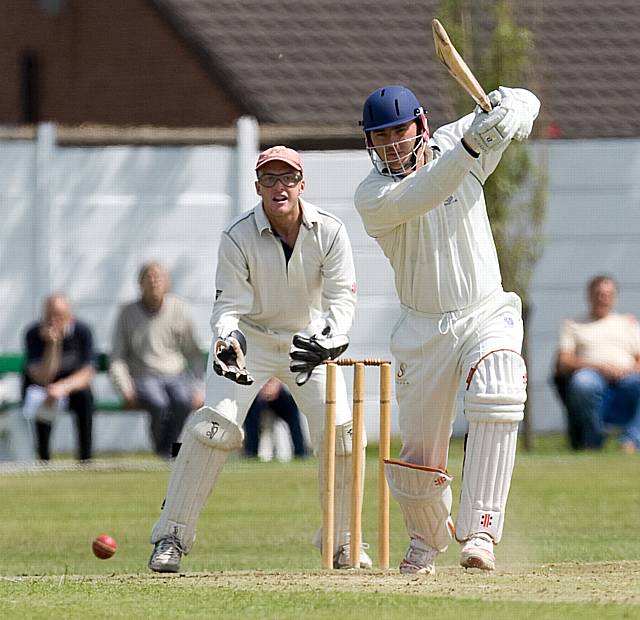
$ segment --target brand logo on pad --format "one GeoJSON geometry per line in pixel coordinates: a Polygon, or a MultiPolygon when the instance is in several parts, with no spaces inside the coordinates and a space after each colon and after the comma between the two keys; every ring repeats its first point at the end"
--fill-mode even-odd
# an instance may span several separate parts
{"type": "Polygon", "coordinates": [[[445,478],[447,477],[441,476],[437,478],[436,478],[434,482],[435,486],[440,486],[446,483],[447,479],[445,478]]]}
{"type": "Polygon", "coordinates": [[[492,515],[488,513],[484,513],[481,517],[480,523],[481,527],[489,527],[492,523],[493,516],[492,515]]]}
{"type": "Polygon", "coordinates": [[[206,436],[210,439],[214,439],[219,429],[219,424],[216,422],[211,422],[211,428],[208,432],[207,430],[206,436]]]}

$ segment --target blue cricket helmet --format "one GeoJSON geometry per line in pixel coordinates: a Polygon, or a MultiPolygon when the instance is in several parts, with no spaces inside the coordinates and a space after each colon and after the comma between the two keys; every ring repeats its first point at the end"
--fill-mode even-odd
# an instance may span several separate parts
{"type": "Polygon", "coordinates": [[[424,117],[424,111],[414,93],[406,87],[399,85],[389,85],[375,90],[367,98],[364,104],[361,125],[365,132],[379,130],[401,124],[424,117]]]}

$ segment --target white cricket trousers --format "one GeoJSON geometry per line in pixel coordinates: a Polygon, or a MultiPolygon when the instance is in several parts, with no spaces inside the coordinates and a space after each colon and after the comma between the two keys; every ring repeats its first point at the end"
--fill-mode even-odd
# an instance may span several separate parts
{"type": "Polygon", "coordinates": [[[456,413],[459,389],[466,387],[465,381],[470,369],[486,354],[499,349],[508,349],[521,353],[523,330],[520,298],[515,294],[499,290],[472,307],[439,315],[425,314],[403,307],[403,312],[392,333],[391,350],[396,362],[396,397],[399,408],[399,422],[402,445],[400,459],[410,463],[443,469],[447,467],[449,442],[456,413]]]}

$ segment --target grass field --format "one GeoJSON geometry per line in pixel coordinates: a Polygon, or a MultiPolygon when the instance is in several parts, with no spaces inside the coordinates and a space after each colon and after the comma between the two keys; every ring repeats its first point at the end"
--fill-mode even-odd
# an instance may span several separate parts
{"type": "MultiPolygon", "coordinates": [[[[620,455],[613,446],[599,454],[574,454],[565,450],[561,438],[542,438],[534,452],[518,454],[503,541],[496,550],[498,569],[490,575],[467,572],[457,566],[459,547],[454,545],[439,559],[437,576],[429,579],[400,576],[396,568],[408,543],[399,511],[392,501],[391,570],[321,572],[319,553],[309,542],[319,522],[315,460],[285,464],[230,461],[200,521],[197,544],[183,563],[183,575],[155,576],[146,569],[149,552],[148,535],[164,495],[168,472],[156,460],[144,471],[79,471],[0,474],[2,549],[0,568],[0,617],[9,619],[40,618],[371,618],[399,619],[435,617],[440,619],[468,617],[479,618],[640,618],[640,457],[620,455]],[[99,533],[110,533],[120,546],[114,558],[102,562],[91,555],[90,542],[99,533]]],[[[364,530],[376,557],[375,455],[372,450],[368,466],[364,530]]],[[[459,495],[461,445],[454,441],[449,470],[454,476],[454,496],[459,495]]]]}

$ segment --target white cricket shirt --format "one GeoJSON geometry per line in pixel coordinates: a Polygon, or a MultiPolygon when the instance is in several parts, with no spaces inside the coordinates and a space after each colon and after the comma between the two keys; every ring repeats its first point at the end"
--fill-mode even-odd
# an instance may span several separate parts
{"type": "MultiPolygon", "coordinates": [[[[437,147],[433,161],[404,178],[385,176],[373,169],[357,188],[354,201],[368,234],[378,242],[394,269],[396,290],[403,305],[423,313],[436,314],[462,309],[477,303],[501,287],[501,277],[496,250],[487,214],[482,185],[496,167],[508,142],[502,149],[473,158],[460,142],[474,115],[469,114],[456,122],[442,127],[434,133],[429,145],[437,147]]],[[[527,91],[516,89],[522,104],[518,113],[536,118],[539,107],[538,99],[527,91]]]]}
{"type": "Polygon", "coordinates": [[[318,334],[326,325],[330,326],[332,334],[346,334],[351,327],[356,301],[356,281],[350,241],[343,223],[333,215],[305,201],[300,200],[303,215],[301,227],[288,263],[286,261],[281,241],[272,230],[261,203],[232,222],[222,235],[218,253],[218,265],[216,275],[216,297],[211,318],[211,326],[215,337],[223,337],[238,327],[241,319],[265,331],[318,334]]]}

